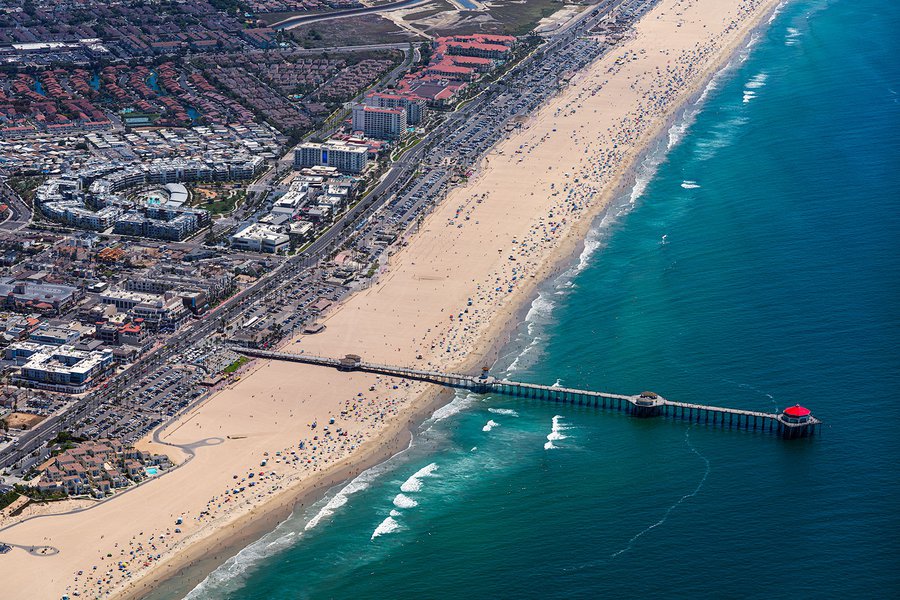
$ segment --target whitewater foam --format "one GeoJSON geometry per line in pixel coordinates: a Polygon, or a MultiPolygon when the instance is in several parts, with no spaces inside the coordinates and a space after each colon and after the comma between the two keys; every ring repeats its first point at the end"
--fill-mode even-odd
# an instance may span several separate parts
{"type": "Polygon", "coordinates": [[[775,8],[769,18],[767,23],[770,24],[776,19],[783,9],[785,5],[785,2],[780,2],[775,8]]]}
{"type": "Polygon", "coordinates": [[[740,59],[741,64],[749,58],[751,49],[759,42],[760,36],[758,32],[753,32],[750,37],[749,40],[741,54],[740,59]]]}
{"type": "Polygon", "coordinates": [[[750,89],[758,89],[762,87],[766,84],[768,78],[768,74],[765,72],[761,72],[754,76],[745,84],[745,88],[750,89]]]}
{"type": "Polygon", "coordinates": [[[392,517],[388,515],[377,527],[370,538],[373,540],[377,537],[393,532],[400,528],[400,524],[392,517]]]}
{"type": "MultiPolygon", "coordinates": [[[[539,347],[541,340],[541,336],[534,336],[531,341],[519,354],[507,368],[507,373],[513,373],[523,366],[522,362],[532,351],[541,349],[539,347]]],[[[529,332],[528,335],[532,335],[532,331],[533,323],[529,323],[528,328],[529,332]]]]}
{"type": "Polygon", "coordinates": [[[408,493],[421,491],[422,483],[421,479],[426,477],[433,476],[433,473],[438,469],[438,465],[436,463],[432,463],[417,471],[415,474],[410,477],[400,486],[400,491],[408,493]]]}
{"type": "Polygon", "coordinates": [[[785,36],[785,45],[790,46],[794,46],[799,42],[796,38],[800,37],[801,33],[799,30],[793,27],[788,27],[787,32],[785,36]]]}
{"type": "Polygon", "coordinates": [[[488,411],[494,414],[496,414],[514,417],[520,417],[516,410],[501,408],[488,408],[488,411]]]}
{"type": "Polygon", "coordinates": [[[351,481],[335,494],[305,525],[304,532],[315,527],[324,519],[333,515],[335,511],[347,503],[350,495],[354,494],[366,489],[370,486],[371,482],[383,469],[380,465],[362,473],[351,481]]]}
{"type": "MultiPolygon", "coordinates": [[[[402,493],[395,495],[393,502],[394,505],[399,508],[412,508],[418,506],[418,502],[402,493]]],[[[396,514],[391,516],[397,516],[396,514]]]]}
{"type": "Polygon", "coordinates": [[[490,420],[483,426],[482,431],[486,432],[490,432],[493,428],[499,426],[500,424],[492,420],[490,420]]]}
{"type": "Polygon", "coordinates": [[[606,219],[604,218],[598,227],[590,229],[584,241],[584,245],[577,264],[574,270],[576,274],[582,271],[590,264],[591,258],[597,250],[601,248],[602,244],[601,234],[603,230],[606,219]]]}
{"type": "Polygon", "coordinates": [[[537,326],[545,324],[549,321],[556,303],[544,292],[540,292],[537,297],[533,300],[525,317],[527,325],[527,331],[529,336],[534,336],[536,331],[537,326]]]}
{"type": "Polygon", "coordinates": [[[450,402],[434,411],[430,419],[433,422],[438,422],[455,415],[472,406],[475,402],[479,400],[479,397],[473,394],[467,394],[463,396],[457,396],[450,402]]]}
{"type": "Polygon", "coordinates": [[[185,596],[185,600],[197,600],[223,597],[226,591],[237,587],[242,583],[253,567],[265,559],[296,544],[297,540],[319,524],[323,520],[333,515],[338,509],[346,504],[349,496],[366,489],[389,467],[391,459],[364,471],[344,486],[310,519],[304,523],[298,515],[292,515],[283,521],[272,531],[255,542],[245,547],[212,572],[185,596]]]}
{"type": "Polygon", "coordinates": [[[712,129],[712,137],[708,137],[698,140],[695,145],[695,156],[700,160],[709,160],[717,154],[718,150],[730,146],[734,141],[741,127],[749,122],[749,118],[742,115],[736,115],[736,116],[722,123],[715,125],[712,129]]]}
{"type": "Polygon", "coordinates": [[[681,184],[681,187],[685,189],[696,189],[701,187],[696,181],[690,180],[683,180],[681,184]]]}
{"type": "Polygon", "coordinates": [[[566,439],[566,436],[561,432],[566,429],[561,423],[561,421],[564,417],[557,415],[552,418],[552,423],[551,432],[546,437],[547,441],[544,445],[545,450],[555,449],[559,448],[552,442],[566,439]]]}

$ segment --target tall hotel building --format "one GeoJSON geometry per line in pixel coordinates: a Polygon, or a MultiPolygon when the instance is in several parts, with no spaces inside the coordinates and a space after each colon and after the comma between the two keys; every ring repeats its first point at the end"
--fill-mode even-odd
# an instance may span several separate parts
{"type": "Polygon", "coordinates": [[[407,128],[407,114],[404,108],[382,108],[363,105],[353,105],[352,114],[352,130],[357,131],[362,131],[366,137],[391,140],[400,138],[407,128]]]}

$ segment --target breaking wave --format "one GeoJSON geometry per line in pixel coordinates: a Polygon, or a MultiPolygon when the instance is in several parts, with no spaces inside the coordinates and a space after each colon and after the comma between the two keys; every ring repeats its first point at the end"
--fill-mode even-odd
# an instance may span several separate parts
{"type": "Polygon", "coordinates": [[[561,433],[566,428],[561,424],[562,416],[556,414],[552,419],[551,433],[546,436],[547,441],[544,445],[545,450],[555,449],[559,447],[552,442],[562,440],[568,437],[561,433]]]}
{"type": "Polygon", "coordinates": [[[501,408],[488,408],[488,411],[492,413],[502,415],[514,417],[520,417],[516,410],[501,408]]]}
{"type": "Polygon", "coordinates": [[[436,463],[432,463],[417,471],[415,474],[410,477],[401,485],[400,490],[407,493],[416,492],[420,491],[422,487],[422,483],[421,479],[426,477],[433,476],[433,473],[438,469],[438,465],[436,463]]]}
{"type": "Polygon", "coordinates": [[[401,525],[392,517],[388,515],[377,527],[372,534],[371,539],[373,540],[378,537],[396,531],[401,525]]]}
{"type": "MultiPolygon", "coordinates": [[[[394,505],[399,508],[412,508],[417,506],[418,502],[402,493],[397,494],[393,500],[394,505]]],[[[396,514],[391,516],[397,516],[396,514]]]]}
{"type": "Polygon", "coordinates": [[[293,546],[301,536],[324,520],[332,516],[337,510],[348,502],[348,497],[370,487],[374,479],[385,470],[385,462],[361,473],[342,488],[318,510],[316,514],[301,527],[301,522],[293,515],[283,521],[270,533],[244,548],[212,572],[185,596],[185,600],[199,600],[203,598],[218,598],[224,596],[226,591],[240,585],[249,574],[253,567],[274,554],[293,546]]]}
{"type": "Polygon", "coordinates": [[[801,36],[801,32],[796,28],[792,27],[788,27],[787,32],[785,36],[785,45],[789,46],[793,46],[799,44],[797,38],[801,36]]]}
{"type": "Polygon", "coordinates": [[[436,410],[432,415],[430,420],[434,422],[438,422],[455,415],[472,406],[475,402],[479,400],[479,397],[473,394],[469,394],[462,396],[456,396],[452,401],[436,410]]]}

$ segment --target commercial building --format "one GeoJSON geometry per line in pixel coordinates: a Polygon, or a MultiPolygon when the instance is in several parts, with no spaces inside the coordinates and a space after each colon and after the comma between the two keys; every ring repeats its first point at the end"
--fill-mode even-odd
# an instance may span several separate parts
{"type": "Polygon", "coordinates": [[[435,53],[470,56],[498,60],[506,59],[516,42],[516,38],[511,36],[484,34],[473,34],[438,38],[435,45],[435,53]]]}
{"type": "Polygon", "coordinates": [[[401,137],[407,128],[407,114],[404,108],[380,108],[359,104],[352,107],[352,131],[362,131],[365,136],[383,139],[397,139],[401,137]]]}
{"type": "Polygon", "coordinates": [[[456,81],[467,82],[473,81],[477,76],[474,69],[467,67],[454,64],[450,61],[443,61],[427,67],[425,71],[428,74],[437,76],[456,81]]]}
{"type": "Polygon", "coordinates": [[[240,230],[230,238],[232,248],[240,250],[270,253],[277,253],[286,252],[290,246],[290,237],[269,226],[258,223],[251,223],[240,230]]]}
{"type": "Polygon", "coordinates": [[[367,146],[331,140],[322,144],[316,143],[304,143],[295,149],[294,158],[294,165],[296,169],[320,166],[332,167],[342,172],[358,174],[364,171],[368,162],[368,150],[367,146]]]}
{"type": "Polygon", "coordinates": [[[225,296],[234,285],[234,278],[229,272],[218,276],[207,274],[201,276],[158,274],[126,280],[124,287],[128,291],[155,294],[175,293],[181,297],[186,307],[193,311],[201,310],[205,304],[219,299],[225,296]]]}
{"type": "Polygon", "coordinates": [[[76,342],[80,336],[79,332],[75,330],[43,324],[37,327],[29,336],[29,341],[40,344],[49,345],[60,346],[76,342]]]}
{"type": "Polygon", "coordinates": [[[168,292],[162,295],[154,295],[122,290],[109,290],[100,295],[101,303],[115,306],[118,312],[127,312],[135,321],[139,320],[151,331],[171,331],[176,329],[190,314],[183,300],[179,295],[172,292],[168,292]]]}
{"type": "Polygon", "coordinates": [[[97,379],[105,374],[113,366],[113,352],[105,349],[92,351],[78,350],[70,345],[55,346],[26,342],[10,345],[6,351],[6,358],[21,364],[20,372],[14,375],[12,379],[17,384],[66,393],[81,393],[90,388],[97,379]]]}
{"type": "Polygon", "coordinates": [[[5,299],[5,307],[15,310],[23,310],[40,312],[45,314],[52,313],[59,314],[72,306],[79,296],[79,289],[72,286],[35,281],[16,280],[11,277],[1,277],[0,282],[0,296],[5,299]]]}

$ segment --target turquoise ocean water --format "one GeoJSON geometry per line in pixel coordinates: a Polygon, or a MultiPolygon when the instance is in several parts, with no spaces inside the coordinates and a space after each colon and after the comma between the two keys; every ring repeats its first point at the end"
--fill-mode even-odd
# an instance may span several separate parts
{"type": "Polygon", "coordinates": [[[546,286],[495,371],[532,381],[629,393],[652,389],[671,399],[769,411],[801,402],[827,423],[818,439],[785,442],[771,435],[709,429],[676,421],[638,420],[611,412],[490,397],[460,396],[423,426],[410,449],[292,518],[229,561],[188,596],[193,599],[419,598],[780,597],[896,597],[900,592],[899,406],[900,370],[900,4],[881,0],[798,0],[787,5],[749,51],[715,81],[701,106],[692,106],[644,167],[639,185],[593,231],[581,258],[568,274],[546,286]]]}

